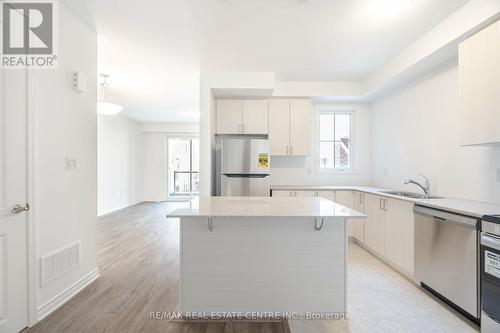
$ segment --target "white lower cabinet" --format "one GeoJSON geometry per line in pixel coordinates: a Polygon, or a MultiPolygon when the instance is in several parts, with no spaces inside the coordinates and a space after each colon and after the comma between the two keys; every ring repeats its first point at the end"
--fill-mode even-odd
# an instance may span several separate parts
{"type": "Polygon", "coordinates": [[[366,201],[365,208],[365,214],[368,216],[365,224],[365,245],[377,254],[384,258],[401,269],[406,273],[410,275],[414,275],[414,222],[413,203],[394,199],[390,199],[369,194],[365,194],[366,201]]]}
{"type": "Polygon", "coordinates": [[[414,275],[414,222],[413,203],[400,200],[386,199],[385,210],[385,257],[390,261],[411,275],[414,275]]]}
{"type": "Polygon", "coordinates": [[[384,198],[370,194],[365,194],[365,214],[367,217],[365,223],[365,233],[364,237],[365,241],[364,244],[369,248],[378,254],[384,256],[385,252],[384,238],[385,236],[385,212],[383,209],[383,202],[384,198]]]}
{"type": "MultiPolygon", "coordinates": [[[[353,224],[353,237],[360,243],[364,244],[365,240],[365,219],[357,219],[353,224]]],[[[365,195],[363,192],[359,192],[355,191],[353,194],[354,198],[353,207],[354,210],[365,214],[365,195]]]]}
{"type": "Polygon", "coordinates": [[[317,190],[273,190],[273,196],[322,197],[367,215],[365,219],[348,220],[348,235],[352,237],[379,256],[410,276],[414,275],[414,222],[413,203],[409,202],[356,191],[340,190],[335,191],[317,190]]]}
{"type": "Polygon", "coordinates": [[[317,197],[319,197],[327,199],[333,201],[335,201],[336,196],[336,192],[334,191],[327,191],[321,190],[323,191],[314,191],[314,195],[317,197]]]}
{"type": "Polygon", "coordinates": [[[272,196],[275,197],[288,197],[292,196],[293,191],[281,190],[272,190],[272,196]]]}

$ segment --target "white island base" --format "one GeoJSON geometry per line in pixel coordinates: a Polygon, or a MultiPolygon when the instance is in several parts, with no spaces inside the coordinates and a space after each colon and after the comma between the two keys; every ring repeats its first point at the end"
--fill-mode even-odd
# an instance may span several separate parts
{"type": "Polygon", "coordinates": [[[218,211],[205,212],[197,206],[189,210],[177,210],[168,217],[181,217],[181,245],[180,254],[181,276],[181,312],[186,313],[203,313],[209,316],[215,312],[248,314],[253,312],[262,313],[279,313],[297,316],[307,316],[311,314],[335,314],[342,315],[346,313],[346,295],[347,253],[346,217],[362,217],[363,215],[325,199],[317,198],[262,198],[250,200],[246,198],[224,198],[201,198],[200,208],[204,202],[212,207],[215,199],[218,211]],[[254,216],[253,209],[245,210],[246,216],[241,205],[256,205],[255,200],[264,200],[269,205],[283,204],[290,207],[288,214],[305,205],[322,207],[316,211],[303,210],[298,216],[276,216],[276,209],[268,207],[263,209],[260,216],[254,216]],[[241,206],[237,212],[221,208],[221,200],[229,200],[241,206]]]}

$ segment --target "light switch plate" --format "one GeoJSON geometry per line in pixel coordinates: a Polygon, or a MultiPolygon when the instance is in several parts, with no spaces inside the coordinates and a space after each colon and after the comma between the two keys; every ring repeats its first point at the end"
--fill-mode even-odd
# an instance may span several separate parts
{"type": "Polygon", "coordinates": [[[66,170],[71,171],[76,171],[78,168],[78,161],[77,157],[74,157],[66,156],[66,170]]]}
{"type": "Polygon", "coordinates": [[[79,72],[75,72],[77,71],[73,72],[73,89],[76,91],[80,93],[82,93],[86,91],[87,84],[85,75],[79,72]]]}

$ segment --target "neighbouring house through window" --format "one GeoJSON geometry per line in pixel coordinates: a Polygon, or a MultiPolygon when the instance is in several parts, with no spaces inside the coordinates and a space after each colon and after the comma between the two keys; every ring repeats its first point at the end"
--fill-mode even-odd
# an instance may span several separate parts
{"type": "Polygon", "coordinates": [[[319,165],[318,169],[320,173],[324,173],[353,170],[354,168],[354,149],[352,136],[354,131],[354,111],[329,111],[323,110],[319,112],[319,165]]]}

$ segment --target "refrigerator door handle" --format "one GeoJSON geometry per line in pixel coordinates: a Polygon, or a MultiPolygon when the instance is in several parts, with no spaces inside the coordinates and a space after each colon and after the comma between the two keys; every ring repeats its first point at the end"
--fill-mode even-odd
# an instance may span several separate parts
{"type": "Polygon", "coordinates": [[[222,174],[225,176],[229,178],[264,178],[269,176],[269,174],[222,174]]]}

